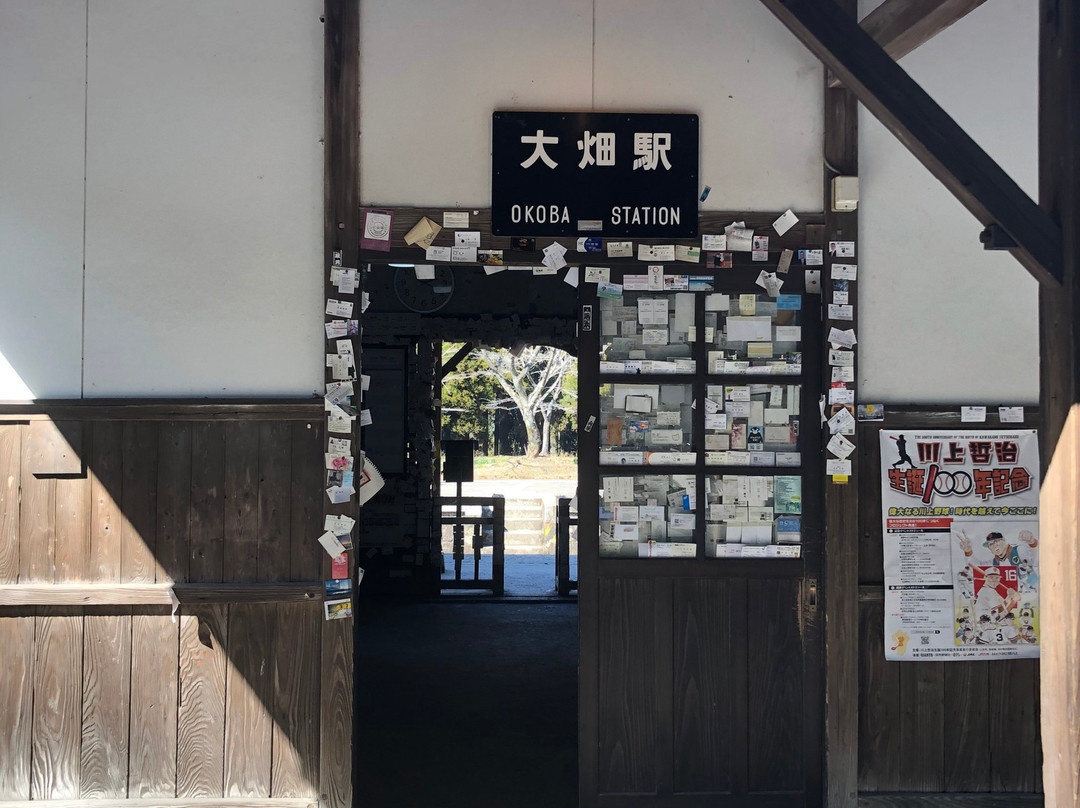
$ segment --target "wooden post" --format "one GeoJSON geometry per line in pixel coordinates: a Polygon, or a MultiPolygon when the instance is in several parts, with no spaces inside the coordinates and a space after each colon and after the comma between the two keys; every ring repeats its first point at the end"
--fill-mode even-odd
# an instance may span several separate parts
{"type": "MultiPolygon", "coordinates": [[[[359,0],[325,0],[325,30],[325,124],[325,163],[324,257],[321,268],[327,297],[336,297],[336,289],[330,284],[329,273],[334,251],[341,250],[343,266],[359,269],[359,0]]],[[[353,801],[352,767],[354,726],[353,671],[354,658],[353,619],[325,621],[322,634],[321,670],[320,808],[350,808],[353,801]]],[[[324,497],[327,513],[348,513],[357,517],[356,500],[342,506],[330,506],[324,497]]],[[[357,293],[354,304],[354,317],[360,317],[361,301],[357,293]]],[[[354,449],[358,444],[358,429],[354,427],[352,436],[354,449]]],[[[324,560],[324,577],[329,577],[330,559],[324,560]]],[[[359,340],[354,339],[354,355],[359,356],[359,340]]],[[[351,562],[349,572],[352,578],[355,573],[355,562],[351,562]]]]}
{"type": "MultiPolygon", "coordinates": [[[[828,808],[853,807],[857,805],[858,746],[858,695],[859,681],[858,658],[858,474],[874,472],[869,469],[859,470],[858,451],[851,454],[852,476],[848,484],[825,483],[825,690],[825,797],[828,808]]],[[[829,87],[829,73],[826,69],[824,108],[824,201],[826,241],[843,240],[856,242],[856,259],[838,259],[847,262],[858,261],[857,212],[836,213],[831,211],[831,179],[837,175],[858,176],[858,103],[853,93],[842,87],[829,87]]],[[[826,322],[824,332],[832,325],[841,328],[858,328],[857,284],[849,281],[849,301],[855,303],[856,319],[852,322],[826,322]]],[[[827,304],[832,298],[832,283],[828,276],[833,259],[828,259],[822,275],[821,289],[827,304]]],[[[841,0],[842,9],[853,17],[857,15],[857,0],[841,0]]],[[[823,366],[823,391],[831,387],[831,369],[827,364],[823,366]]]]}
{"type": "Polygon", "coordinates": [[[1063,808],[1080,804],[1080,622],[1076,619],[1080,609],[1080,400],[1080,282],[1080,184],[1077,136],[1080,125],[1080,10],[1070,0],[1040,0],[1040,102],[1039,106],[1040,204],[1063,229],[1064,273],[1062,289],[1040,288],[1041,405],[1045,424],[1041,443],[1045,476],[1040,499],[1041,717],[1044,759],[1043,782],[1046,808],[1063,808]]]}

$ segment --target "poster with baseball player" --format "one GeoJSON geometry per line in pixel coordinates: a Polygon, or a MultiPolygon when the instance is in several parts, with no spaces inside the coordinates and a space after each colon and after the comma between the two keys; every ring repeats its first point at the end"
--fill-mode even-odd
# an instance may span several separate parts
{"type": "Polygon", "coordinates": [[[940,431],[886,430],[880,431],[885,590],[885,648],[887,660],[952,660],[1035,657],[1039,655],[1039,574],[1038,551],[1039,458],[1037,436],[1034,430],[996,431],[940,431]]]}

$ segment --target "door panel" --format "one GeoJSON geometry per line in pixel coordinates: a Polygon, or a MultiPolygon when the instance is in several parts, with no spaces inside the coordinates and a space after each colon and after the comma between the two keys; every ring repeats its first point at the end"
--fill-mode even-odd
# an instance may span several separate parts
{"type": "Polygon", "coordinates": [[[647,578],[601,581],[599,595],[601,643],[599,661],[600,790],[609,793],[653,793],[656,789],[657,686],[655,648],[655,582],[647,578]]]}

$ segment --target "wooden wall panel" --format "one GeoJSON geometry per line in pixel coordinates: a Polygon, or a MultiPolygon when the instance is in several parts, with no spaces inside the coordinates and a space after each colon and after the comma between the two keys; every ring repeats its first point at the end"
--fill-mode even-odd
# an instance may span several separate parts
{"type": "Polygon", "coordinates": [[[346,808],[353,803],[352,775],[353,757],[352,745],[353,727],[353,629],[352,620],[323,621],[321,629],[321,672],[319,761],[320,805],[335,808],[346,808]]]}
{"type": "Polygon", "coordinates": [[[127,794],[128,750],[131,656],[131,617],[129,613],[116,614],[87,614],[84,620],[83,692],[81,761],[82,771],[80,797],[84,799],[123,799],[127,794]]]}
{"type": "Polygon", "coordinates": [[[738,726],[736,712],[743,708],[740,683],[745,684],[745,646],[741,634],[745,588],[740,581],[690,579],[676,581],[674,588],[674,674],[673,687],[674,709],[674,792],[714,792],[735,790],[735,771],[745,771],[745,744],[731,733],[731,726],[738,726]]]}
{"type": "Polygon", "coordinates": [[[320,604],[279,604],[276,608],[277,618],[275,627],[278,651],[273,655],[273,750],[271,796],[277,798],[317,796],[319,771],[318,751],[320,627],[323,617],[320,604]]]}
{"type": "Polygon", "coordinates": [[[178,626],[167,613],[136,608],[132,618],[131,692],[129,798],[171,797],[175,795],[176,778],[177,708],[178,684],[178,626]]]}
{"type": "Polygon", "coordinates": [[[599,590],[599,728],[599,785],[601,793],[654,793],[657,787],[656,753],[659,719],[657,713],[655,634],[655,581],[648,579],[601,580],[599,590]]]}
{"type": "Polygon", "coordinates": [[[802,644],[799,627],[800,598],[798,581],[761,579],[747,581],[747,667],[752,673],[748,680],[749,747],[757,752],[748,760],[748,790],[753,791],[803,790],[803,697],[802,644]]]}
{"type": "Polygon", "coordinates": [[[19,553],[20,546],[19,539],[19,505],[21,470],[21,455],[23,426],[16,423],[0,425],[0,584],[17,583],[20,568],[19,553]]]}
{"type": "Polygon", "coordinates": [[[945,768],[944,775],[944,790],[964,792],[989,791],[990,775],[990,752],[988,674],[991,662],[973,662],[945,665],[944,702],[946,707],[944,731],[945,768]]]}
{"type": "Polygon", "coordinates": [[[63,614],[48,606],[35,620],[36,626],[34,680],[34,700],[32,724],[31,798],[37,800],[72,799],[79,797],[81,768],[80,747],[82,719],[82,673],[83,639],[81,614],[63,614]]]}
{"type": "Polygon", "coordinates": [[[272,725],[269,708],[272,703],[273,627],[273,607],[262,604],[236,604],[230,607],[228,634],[231,641],[228,646],[229,663],[226,690],[224,797],[250,796],[267,798],[271,795],[272,725]]]}
{"type": "Polygon", "coordinates": [[[290,572],[290,552],[289,543],[291,526],[290,507],[291,503],[292,439],[291,425],[286,422],[270,422],[259,423],[258,554],[256,579],[260,581],[279,581],[288,579],[290,572]]]}
{"type": "Polygon", "coordinates": [[[156,578],[159,582],[186,581],[188,574],[192,463],[191,444],[191,424],[184,422],[164,422],[159,427],[156,531],[155,555],[156,561],[156,578]]]}
{"type": "Polygon", "coordinates": [[[155,537],[157,486],[158,425],[152,422],[126,422],[123,429],[122,444],[123,459],[121,504],[123,516],[122,537],[121,578],[124,583],[153,583],[156,577],[155,537]]]}
{"type": "Polygon", "coordinates": [[[102,421],[91,425],[91,457],[89,463],[89,474],[91,482],[90,557],[87,581],[118,583],[121,579],[123,516],[121,510],[123,470],[123,426],[122,422],[102,421]]]}
{"type": "Polygon", "coordinates": [[[184,609],[180,616],[180,658],[177,758],[177,796],[185,798],[219,798],[223,795],[226,680],[228,666],[227,605],[216,605],[184,609]]]}
{"type": "Polygon", "coordinates": [[[884,653],[883,622],[883,602],[860,603],[859,756],[859,791],[899,791],[901,778],[900,733],[900,678],[899,663],[887,663],[884,653]]]}
{"type": "Polygon", "coordinates": [[[48,459],[54,450],[46,441],[55,436],[56,432],[41,432],[37,433],[27,430],[24,434],[25,440],[22,449],[20,513],[19,519],[20,533],[20,569],[19,582],[53,583],[55,578],[54,560],[55,540],[55,478],[35,475],[34,468],[50,468],[48,459]]]}
{"type": "Polygon", "coordinates": [[[253,422],[235,422],[225,424],[225,518],[224,581],[254,581],[257,575],[258,545],[258,501],[259,425],[253,422]]]}
{"type": "Polygon", "coordinates": [[[988,681],[989,697],[989,735],[991,766],[991,791],[1034,791],[1036,786],[1037,749],[1039,745],[1038,716],[1036,709],[1036,696],[1039,686],[1038,660],[1012,660],[989,663],[988,681]]]}
{"type": "Polygon", "coordinates": [[[0,800],[30,800],[31,743],[33,688],[35,661],[35,619],[31,617],[0,617],[0,646],[3,650],[3,662],[0,666],[0,800]]]}
{"type": "Polygon", "coordinates": [[[321,555],[323,551],[315,540],[322,532],[324,495],[323,490],[324,468],[323,447],[324,431],[321,421],[292,423],[292,446],[290,554],[291,580],[319,580],[321,573],[321,555]]]}
{"type": "Polygon", "coordinates": [[[935,792],[944,790],[944,662],[920,662],[916,663],[889,663],[900,667],[900,740],[902,779],[901,787],[905,790],[935,792]]]}
{"type": "Polygon", "coordinates": [[[189,579],[193,582],[216,582],[224,579],[225,453],[225,428],[222,423],[205,422],[192,424],[191,452],[190,549],[189,579]]]}

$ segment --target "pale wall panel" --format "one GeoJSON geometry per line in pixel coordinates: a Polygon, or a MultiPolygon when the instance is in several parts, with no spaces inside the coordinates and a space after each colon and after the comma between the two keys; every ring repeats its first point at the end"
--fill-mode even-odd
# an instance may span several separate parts
{"type": "Polygon", "coordinates": [[[0,400],[79,396],[81,368],[85,57],[86,4],[59,0],[6,0],[0,4],[0,400]]]}
{"type": "MultiPolygon", "coordinates": [[[[1010,254],[984,251],[978,240],[981,225],[870,115],[861,109],[860,118],[860,399],[864,401],[927,403],[1036,403],[1038,399],[1038,320],[1036,283],[1010,254]]],[[[988,2],[902,60],[901,64],[1029,194],[1037,199],[1037,2],[988,2]]]]}
{"type": "Polygon", "coordinates": [[[205,0],[106,0],[91,2],[89,17],[86,324],[85,395],[280,395],[309,393],[322,385],[322,210],[323,48],[322,3],[315,0],[205,0]]]}
{"type": "Polygon", "coordinates": [[[597,111],[662,111],[699,113],[701,130],[700,183],[712,188],[703,210],[822,210],[822,69],[819,63],[761,3],[742,0],[671,0],[659,4],[625,0],[596,0],[595,107],[597,111]]]}
{"type": "Polygon", "coordinates": [[[361,4],[361,198],[369,203],[482,207],[490,206],[490,116],[495,109],[588,110],[591,104],[592,0],[463,0],[445,3],[428,0],[365,0],[361,4]]]}

